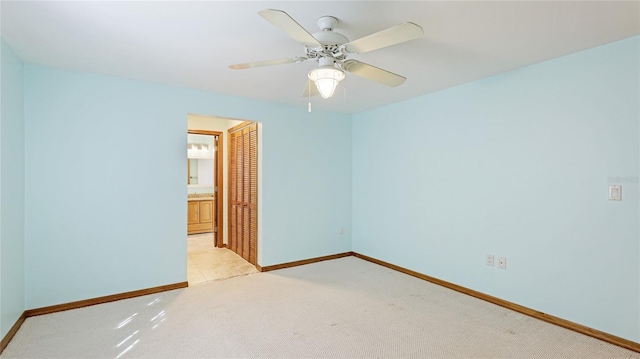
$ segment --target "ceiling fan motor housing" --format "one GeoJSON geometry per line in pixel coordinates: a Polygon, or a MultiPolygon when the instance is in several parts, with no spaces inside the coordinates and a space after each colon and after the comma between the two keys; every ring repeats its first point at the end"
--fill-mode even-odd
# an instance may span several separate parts
{"type": "Polygon", "coordinates": [[[317,24],[319,28],[323,31],[331,31],[335,28],[338,23],[338,19],[336,17],[330,16],[322,16],[317,20],[317,24]]]}
{"type": "Polygon", "coordinates": [[[333,30],[338,23],[338,19],[332,16],[323,16],[318,19],[317,23],[322,31],[311,34],[323,46],[320,48],[306,48],[307,57],[313,59],[320,59],[328,56],[338,60],[343,60],[347,57],[340,51],[340,46],[349,42],[348,38],[341,34],[333,30]]]}

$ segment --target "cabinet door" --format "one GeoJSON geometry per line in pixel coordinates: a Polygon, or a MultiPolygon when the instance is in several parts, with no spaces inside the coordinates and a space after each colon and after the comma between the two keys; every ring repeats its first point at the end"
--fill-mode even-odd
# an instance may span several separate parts
{"type": "Polygon", "coordinates": [[[212,223],[213,221],[213,201],[199,201],[199,211],[200,209],[199,218],[199,223],[212,223]]]}
{"type": "Polygon", "coordinates": [[[188,225],[194,224],[198,224],[200,222],[199,209],[199,202],[197,201],[188,201],[188,225]]]}

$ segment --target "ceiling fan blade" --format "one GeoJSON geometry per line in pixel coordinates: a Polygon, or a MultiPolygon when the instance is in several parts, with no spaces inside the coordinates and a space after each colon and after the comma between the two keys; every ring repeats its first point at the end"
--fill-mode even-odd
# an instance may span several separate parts
{"type": "Polygon", "coordinates": [[[305,61],[309,58],[306,57],[292,57],[294,58],[289,58],[270,60],[261,61],[230,65],[229,68],[237,70],[258,67],[277,65],[292,63],[297,63],[305,61]]]}
{"type": "Polygon", "coordinates": [[[309,47],[321,47],[322,45],[306,30],[285,12],[280,10],[267,9],[258,12],[258,14],[295,40],[309,47]]]}
{"type": "Polygon", "coordinates": [[[425,35],[422,27],[411,22],[407,22],[364,37],[350,42],[343,45],[343,49],[348,53],[354,54],[367,52],[415,39],[425,35]]]}
{"type": "Polygon", "coordinates": [[[319,95],[320,94],[315,83],[312,80],[308,79],[305,88],[303,92],[303,97],[307,97],[319,95]]]}
{"type": "Polygon", "coordinates": [[[368,79],[392,87],[399,86],[405,82],[406,78],[396,74],[376,67],[356,60],[346,60],[341,65],[343,70],[368,79]]]}

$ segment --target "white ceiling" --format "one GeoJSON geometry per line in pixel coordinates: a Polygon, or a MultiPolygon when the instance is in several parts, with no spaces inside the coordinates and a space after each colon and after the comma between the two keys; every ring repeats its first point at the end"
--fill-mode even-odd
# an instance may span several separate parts
{"type": "Polygon", "coordinates": [[[392,89],[348,73],[332,99],[311,98],[314,108],[349,113],[359,112],[600,45],[640,34],[640,2],[578,1],[291,1],[173,1],[159,2],[137,1],[1,1],[1,36],[25,62],[110,75],[306,107],[307,99],[302,97],[307,73],[317,65],[313,62],[240,70],[228,69],[229,64],[305,55],[302,46],[256,14],[266,8],[284,10],[311,33],[318,31],[316,20],[323,15],[334,15],[341,22],[335,30],[353,40],[407,21],[415,22],[424,28],[424,38],[363,54],[350,57],[408,77],[403,85],[392,89]]]}

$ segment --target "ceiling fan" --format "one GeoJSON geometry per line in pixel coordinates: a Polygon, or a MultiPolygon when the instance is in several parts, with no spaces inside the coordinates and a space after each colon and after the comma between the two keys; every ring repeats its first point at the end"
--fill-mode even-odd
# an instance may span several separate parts
{"type": "Polygon", "coordinates": [[[321,31],[311,34],[306,30],[284,11],[271,9],[258,12],[258,14],[295,40],[304,45],[306,55],[280,59],[253,62],[230,65],[229,67],[236,70],[292,63],[298,63],[310,60],[318,61],[319,67],[309,72],[307,84],[302,96],[311,96],[319,94],[324,98],[331,97],[339,81],[344,80],[345,71],[391,87],[399,86],[406,81],[405,77],[353,59],[347,59],[349,55],[364,53],[411,40],[421,37],[424,33],[421,27],[411,22],[406,22],[350,42],[343,34],[333,31],[339,20],[332,16],[324,16],[319,18],[317,23],[321,31]]]}

